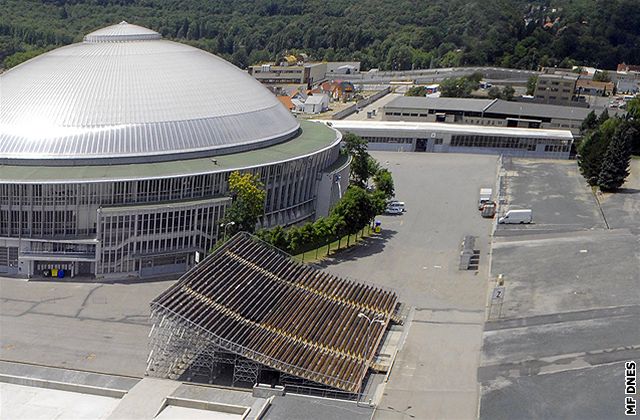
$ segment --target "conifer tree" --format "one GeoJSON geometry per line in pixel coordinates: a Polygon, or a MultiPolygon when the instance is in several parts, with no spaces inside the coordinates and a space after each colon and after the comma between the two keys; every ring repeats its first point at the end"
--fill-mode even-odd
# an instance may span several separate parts
{"type": "Polygon", "coordinates": [[[615,191],[623,185],[629,173],[629,168],[631,156],[631,139],[635,134],[635,130],[629,123],[621,123],[617,128],[615,133],[610,142],[603,160],[597,183],[601,190],[606,191],[615,191]]]}
{"type": "Polygon", "coordinates": [[[597,185],[602,165],[604,155],[607,149],[607,138],[601,134],[599,130],[589,133],[580,145],[579,150],[578,165],[582,174],[590,186],[594,186],[597,185]]]}
{"type": "Polygon", "coordinates": [[[598,119],[594,111],[592,110],[587,116],[583,122],[581,126],[581,131],[584,133],[590,130],[597,128],[598,124],[598,119]]]}
{"type": "Polygon", "coordinates": [[[602,124],[610,118],[609,115],[608,110],[605,108],[598,118],[597,123],[598,126],[602,125],[602,124]]]}

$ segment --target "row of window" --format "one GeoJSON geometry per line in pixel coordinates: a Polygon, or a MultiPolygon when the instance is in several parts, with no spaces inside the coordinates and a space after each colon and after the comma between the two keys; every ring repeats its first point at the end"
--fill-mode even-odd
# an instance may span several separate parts
{"type": "Polygon", "coordinates": [[[75,212],[67,210],[47,211],[4,210],[0,210],[0,236],[38,236],[67,235],[75,235],[79,233],[77,224],[75,212]]]}
{"type": "Polygon", "coordinates": [[[0,266],[11,267],[17,267],[18,263],[18,247],[6,247],[0,246],[0,266]]]}
{"type": "Polygon", "coordinates": [[[225,204],[215,204],[198,208],[169,210],[153,213],[134,215],[105,215],[102,219],[101,232],[103,248],[97,270],[98,274],[129,272],[137,271],[139,267],[139,258],[148,255],[154,255],[183,250],[187,252],[197,249],[205,253],[214,245],[217,239],[219,221],[224,217],[225,204]]]}
{"type": "Polygon", "coordinates": [[[387,137],[362,136],[362,138],[368,142],[375,143],[388,143],[407,144],[411,144],[414,140],[411,138],[407,138],[387,137]]]}
{"type": "Polygon", "coordinates": [[[401,116],[420,117],[426,117],[429,115],[425,113],[415,113],[395,112],[385,112],[385,115],[390,116],[401,116]]]}
{"type": "Polygon", "coordinates": [[[570,148],[570,146],[566,145],[545,145],[544,151],[547,152],[569,152],[570,148]]]}
{"type": "MultiPolygon", "coordinates": [[[[55,184],[0,184],[0,205],[68,206],[97,204],[104,205],[146,203],[204,198],[216,196],[226,193],[229,172],[185,177],[103,183],[55,184]]],[[[300,178],[305,170],[314,179],[314,173],[329,165],[330,158],[337,159],[338,147],[313,156],[286,163],[262,167],[253,171],[258,174],[265,185],[281,182],[281,176],[300,178]]]]}
{"type": "MultiPolygon", "coordinates": [[[[452,135],[451,147],[469,147],[492,148],[519,149],[529,151],[535,151],[538,144],[550,142],[547,140],[532,138],[519,138],[477,135],[452,135]]],[[[555,141],[551,146],[560,146],[561,151],[569,152],[569,146],[567,142],[563,141],[555,141]]]]}

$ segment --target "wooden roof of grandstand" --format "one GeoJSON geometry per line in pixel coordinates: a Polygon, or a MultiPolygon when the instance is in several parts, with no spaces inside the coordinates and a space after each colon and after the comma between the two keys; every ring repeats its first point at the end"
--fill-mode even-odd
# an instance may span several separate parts
{"type": "Polygon", "coordinates": [[[177,283],[151,302],[152,311],[162,310],[168,316],[180,318],[222,348],[283,372],[350,392],[359,392],[362,382],[397,303],[395,292],[378,287],[336,277],[313,267],[295,262],[286,254],[245,233],[238,233],[181,278],[177,283]],[[377,316],[384,322],[369,324],[359,313],[363,313],[371,319],[377,316]]]}

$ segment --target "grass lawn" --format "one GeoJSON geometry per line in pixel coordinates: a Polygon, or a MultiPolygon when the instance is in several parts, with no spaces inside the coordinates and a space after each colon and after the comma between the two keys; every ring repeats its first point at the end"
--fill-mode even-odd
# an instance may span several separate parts
{"type": "Polygon", "coordinates": [[[327,245],[324,245],[318,248],[299,254],[292,256],[297,261],[307,263],[312,263],[320,261],[339,251],[356,245],[361,242],[363,237],[365,238],[372,235],[373,231],[369,225],[355,235],[347,235],[334,241],[327,245]]]}

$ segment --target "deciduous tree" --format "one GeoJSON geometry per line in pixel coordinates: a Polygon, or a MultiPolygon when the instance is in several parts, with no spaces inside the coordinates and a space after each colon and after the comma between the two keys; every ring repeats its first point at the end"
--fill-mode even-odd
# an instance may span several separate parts
{"type": "Polygon", "coordinates": [[[378,171],[374,177],[374,182],[377,190],[383,192],[386,199],[393,197],[395,192],[393,178],[391,173],[387,168],[383,168],[378,171]]]}
{"type": "Polygon", "coordinates": [[[223,223],[234,223],[226,230],[230,234],[240,231],[254,232],[257,223],[259,219],[264,213],[266,193],[264,186],[260,180],[258,175],[249,173],[241,173],[236,171],[230,174],[228,183],[230,192],[233,200],[231,205],[226,212],[223,223]]]}

